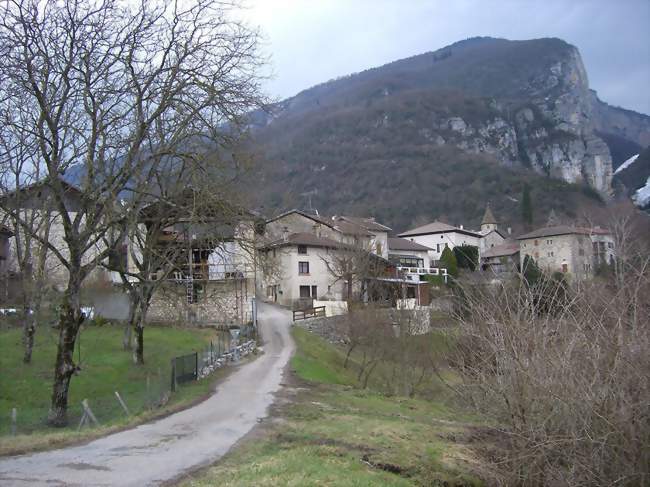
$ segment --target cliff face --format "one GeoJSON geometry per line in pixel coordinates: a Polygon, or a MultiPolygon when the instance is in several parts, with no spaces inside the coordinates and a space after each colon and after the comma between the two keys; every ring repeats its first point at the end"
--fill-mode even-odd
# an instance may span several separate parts
{"type": "Polygon", "coordinates": [[[616,158],[627,158],[650,141],[650,117],[604,104],[589,87],[587,74],[577,48],[557,39],[521,41],[475,37],[433,52],[416,56],[319,85],[271,107],[270,113],[257,113],[251,120],[256,144],[270,161],[262,177],[269,184],[261,191],[279,191],[273,187],[275,178],[302,194],[329,194],[343,183],[367,178],[369,168],[390,171],[395,182],[409,176],[406,161],[423,161],[422,171],[437,171],[441,160],[459,159],[494,160],[507,168],[529,170],[541,177],[588,185],[605,197],[610,196],[613,167],[611,141],[621,141],[616,158]],[[339,170],[344,175],[345,181],[337,179],[339,170]]]}

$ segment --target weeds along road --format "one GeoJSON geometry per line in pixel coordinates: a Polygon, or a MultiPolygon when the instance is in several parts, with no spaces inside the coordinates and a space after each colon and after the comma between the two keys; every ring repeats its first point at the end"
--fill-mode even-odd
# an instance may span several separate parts
{"type": "Polygon", "coordinates": [[[0,458],[0,486],[137,486],[156,485],[175,478],[190,470],[213,462],[223,455],[266,414],[281,384],[283,371],[294,349],[294,344],[289,332],[291,320],[290,312],[275,306],[259,304],[258,322],[264,341],[264,354],[252,362],[241,366],[218,385],[214,394],[208,399],[198,405],[160,420],[102,438],[83,445],[27,455],[0,458]]]}

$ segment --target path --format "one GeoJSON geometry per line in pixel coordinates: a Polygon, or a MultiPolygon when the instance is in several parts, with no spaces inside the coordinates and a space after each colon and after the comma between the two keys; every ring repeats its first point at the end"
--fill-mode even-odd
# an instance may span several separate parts
{"type": "Polygon", "coordinates": [[[273,395],[280,387],[283,371],[294,349],[294,344],[290,335],[290,312],[271,305],[259,304],[258,322],[264,339],[264,354],[252,362],[240,367],[223,382],[217,385],[216,393],[196,406],[154,422],[96,440],[84,445],[27,455],[0,458],[0,486],[141,486],[154,485],[175,478],[192,469],[212,463],[226,453],[234,443],[254,427],[259,418],[265,417],[273,400],[273,395]]]}

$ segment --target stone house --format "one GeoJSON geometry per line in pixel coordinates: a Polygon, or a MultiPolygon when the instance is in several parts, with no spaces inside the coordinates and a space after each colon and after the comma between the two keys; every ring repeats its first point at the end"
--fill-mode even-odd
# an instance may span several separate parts
{"type": "MultiPolygon", "coordinates": [[[[198,223],[187,219],[180,219],[165,229],[154,244],[157,253],[170,256],[173,262],[172,268],[160,269],[150,278],[164,280],[155,290],[148,311],[148,320],[152,322],[186,324],[217,327],[240,326],[252,320],[252,302],[255,296],[256,274],[255,238],[259,236],[261,230],[255,217],[250,214],[244,214],[228,224],[205,218],[198,223]]],[[[137,272],[134,260],[139,257],[137,247],[129,241],[128,268],[133,272],[137,272]]]]}
{"type": "MultiPolygon", "coordinates": [[[[26,234],[22,225],[14,225],[13,213],[19,217],[21,221],[28,223],[41,238],[47,241],[58,250],[64,258],[68,258],[68,253],[64,238],[63,219],[56,209],[53,192],[48,186],[42,183],[36,183],[21,188],[13,192],[2,196],[2,205],[7,211],[0,211],[0,222],[10,229],[12,233],[6,254],[7,258],[3,264],[6,271],[17,275],[20,271],[18,259],[17,245],[24,245],[26,234]]],[[[45,253],[43,274],[44,280],[48,286],[60,291],[65,288],[68,278],[68,272],[57,255],[36,239],[32,237],[31,252],[35,261],[41,253],[45,253]]],[[[61,179],[64,190],[64,204],[70,218],[75,219],[82,204],[82,193],[77,187],[61,179]]],[[[99,241],[86,252],[82,260],[82,264],[89,262],[106,248],[99,241]]],[[[89,280],[102,279],[107,273],[101,269],[96,269],[89,280]]]]}
{"type": "MultiPolygon", "coordinates": [[[[294,209],[281,214],[266,221],[265,238],[269,242],[281,239],[290,234],[299,233],[305,233],[347,244],[374,251],[378,250],[377,243],[388,238],[378,237],[374,234],[382,233],[377,229],[372,233],[361,225],[354,223],[343,217],[328,218],[294,209]]],[[[378,248],[383,253],[383,248],[378,248]]]]}
{"type": "Polygon", "coordinates": [[[532,257],[540,268],[548,272],[561,272],[581,280],[593,276],[599,265],[612,263],[615,255],[614,240],[610,232],[599,227],[590,228],[564,225],[557,225],[538,229],[523,235],[517,238],[520,244],[520,264],[523,269],[523,262],[526,255],[532,257]]]}
{"type": "Polygon", "coordinates": [[[511,240],[507,240],[502,243],[489,248],[480,254],[480,266],[481,270],[487,272],[495,277],[502,278],[506,278],[512,276],[520,271],[520,247],[519,242],[511,240]]]}
{"type": "Polygon", "coordinates": [[[370,241],[370,251],[385,259],[388,259],[389,250],[388,233],[393,229],[377,222],[376,222],[374,218],[352,217],[344,216],[334,216],[332,219],[337,222],[345,222],[362,228],[371,234],[370,241]]]}
{"type": "Polygon", "coordinates": [[[481,237],[479,241],[479,255],[483,255],[485,252],[494,247],[499,246],[504,243],[507,237],[498,227],[498,223],[491,210],[490,206],[487,205],[485,213],[481,223],[481,228],[480,232],[481,237]]]}

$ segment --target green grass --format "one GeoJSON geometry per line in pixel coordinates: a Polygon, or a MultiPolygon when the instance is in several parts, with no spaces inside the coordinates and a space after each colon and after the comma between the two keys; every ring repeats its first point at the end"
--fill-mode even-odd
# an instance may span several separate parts
{"type": "Polygon", "coordinates": [[[420,398],[388,397],[375,390],[356,388],[356,373],[343,368],[344,352],[305,330],[294,328],[293,334],[298,349],[291,363],[292,374],[299,382],[299,392],[290,403],[280,407],[273,419],[214,466],[185,481],[184,487],[223,486],[304,486],[311,485],[366,486],[376,485],[395,486],[427,485],[438,486],[477,486],[483,484],[473,473],[478,460],[468,445],[471,435],[471,426],[466,416],[459,414],[443,400],[434,401],[420,398]]]}
{"type": "MultiPolygon", "coordinates": [[[[45,422],[51,398],[53,372],[58,332],[46,325],[37,330],[32,364],[22,364],[21,329],[13,328],[0,330],[0,452],[11,449],[11,445],[17,443],[17,439],[7,436],[10,431],[9,417],[12,408],[18,408],[18,434],[30,434],[33,440],[47,434],[68,438],[74,437],[81,412],[81,401],[86,398],[102,426],[121,426],[133,422],[133,418],[127,420],[113,392],[118,391],[134,416],[148,413],[153,404],[170,385],[170,361],[172,357],[200,349],[216,336],[213,330],[149,327],[145,329],[145,366],[133,365],[132,354],[122,349],[122,327],[107,325],[84,327],[73,358],[81,367],[80,372],[72,378],[69,395],[69,427],[62,432],[47,427],[45,422]]],[[[171,397],[170,404],[193,400],[209,392],[211,381],[205,380],[183,387],[171,397]]]]}

